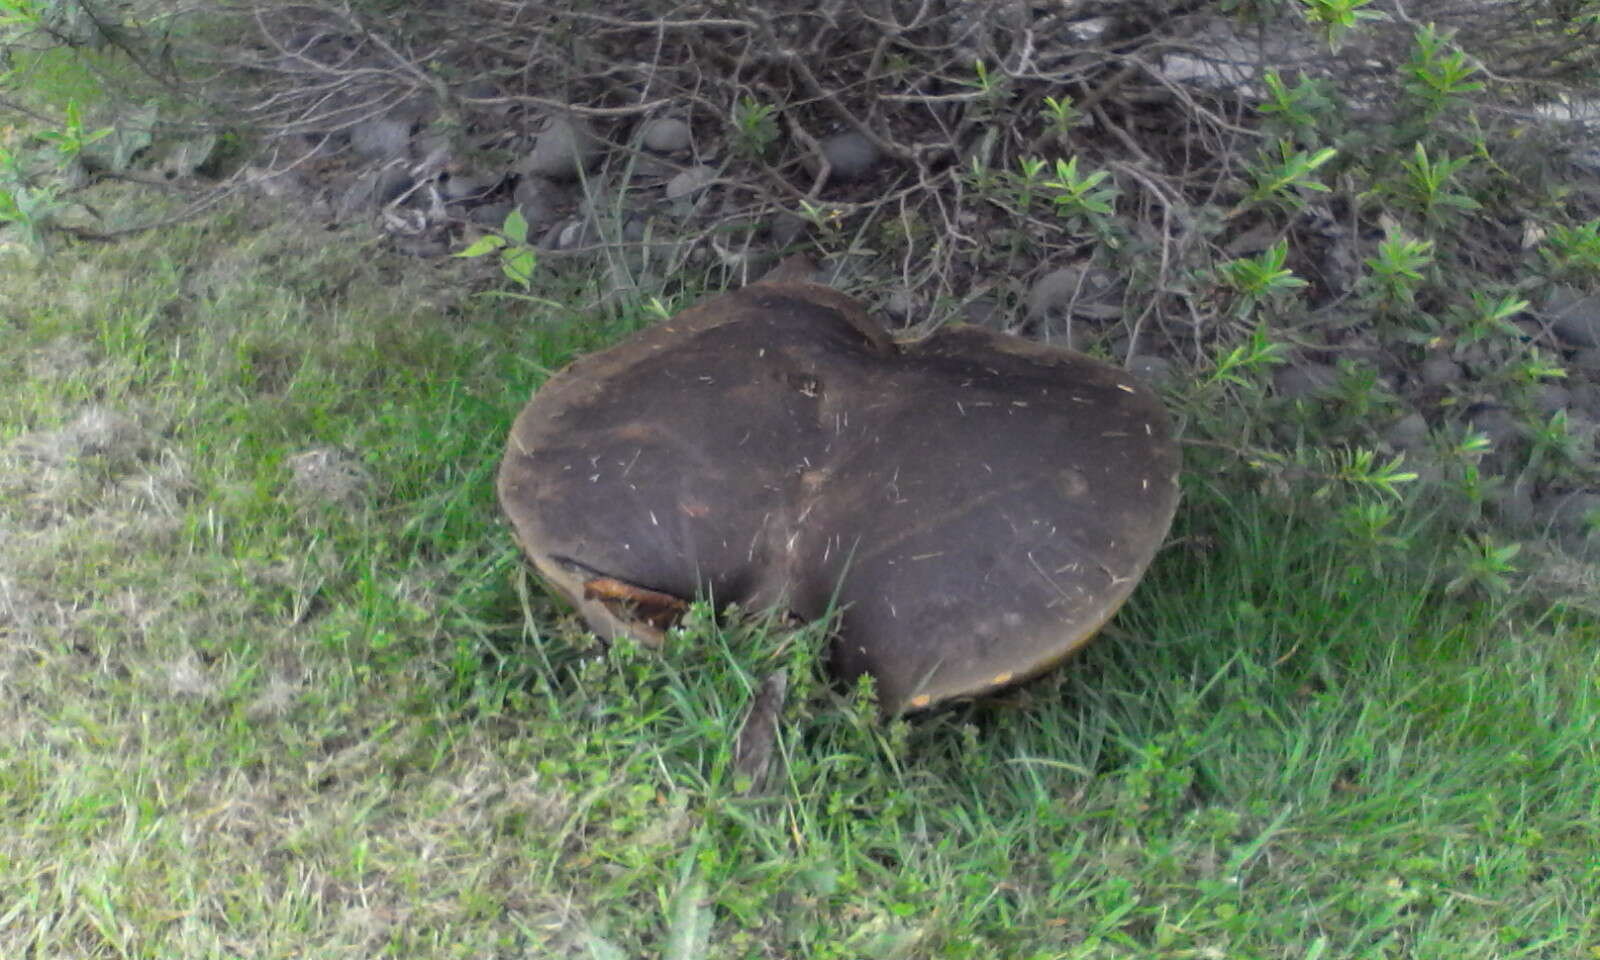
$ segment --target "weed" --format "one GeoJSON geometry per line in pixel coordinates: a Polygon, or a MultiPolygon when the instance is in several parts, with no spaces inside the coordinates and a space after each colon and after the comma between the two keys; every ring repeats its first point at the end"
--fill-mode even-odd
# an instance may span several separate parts
{"type": "Polygon", "coordinates": [[[1460,103],[1469,95],[1484,91],[1483,81],[1471,79],[1478,71],[1478,66],[1444,34],[1440,33],[1433,24],[1418,27],[1414,35],[1414,46],[1411,60],[1403,66],[1404,88],[1419,104],[1423,120],[1434,117],[1460,103]]]}
{"type": "Polygon", "coordinates": [[[779,137],[775,108],[769,104],[764,104],[748,97],[740,100],[733,114],[733,123],[736,149],[747,158],[761,160],[779,137]]]}
{"type": "Polygon", "coordinates": [[[526,293],[531,287],[537,263],[537,253],[529,240],[526,220],[519,209],[513,209],[507,215],[499,233],[486,233],[453,256],[464,258],[474,258],[497,253],[503,275],[526,293]]]}
{"type": "Polygon", "coordinates": [[[1337,155],[1337,149],[1325,147],[1313,152],[1298,150],[1288,141],[1279,141],[1277,157],[1265,154],[1254,169],[1255,185],[1241,204],[1240,209],[1264,203],[1286,210],[1298,210],[1305,204],[1305,192],[1326,192],[1330,188],[1312,175],[1337,155]]]}
{"type": "Polygon", "coordinates": [[[1229,261],[1218,266],[1219,280],[1233,292],[1233,313],[1240,318],[1248,317],[1261,305],[1277,305],[1290,294],[1304,288],[1307,284],[1284,265],[1287,255],[1287,241],[1280,241],[1256,256],[1229,261]]]}

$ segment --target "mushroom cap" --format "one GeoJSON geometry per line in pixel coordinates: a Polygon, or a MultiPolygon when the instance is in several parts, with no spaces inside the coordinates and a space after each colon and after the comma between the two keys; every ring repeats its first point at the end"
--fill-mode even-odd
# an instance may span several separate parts
{"type": "Polygon", "coordinates": [[[567,367],[541,387],[515,422],[499,476],[499,497],[531,562],[603,638],[627,633],[651,643],[697,593],[752,609],[781,607],[808,621],[841,610],[831,666],[846,679],[872,673],[885,712],[915,709],[1022,680],[1052,666],[1091,637],[1134,589],[1169,528],[1177,500],[1178,450],[1159,399],[1120,369],[1071,351],[967,326],[946,327],[915,343],[897,346],[852,298],[784,275],[715,298],[567,367]]]}

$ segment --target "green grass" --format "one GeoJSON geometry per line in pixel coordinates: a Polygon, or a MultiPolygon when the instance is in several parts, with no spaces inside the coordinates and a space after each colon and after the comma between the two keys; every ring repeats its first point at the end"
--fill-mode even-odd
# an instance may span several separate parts
{"type": "MultiPolygon", "coordinates": [[[[790,636],[750,620],[717,625],[701,610],[664,653],[587,647],[567,615],[524,572],[493,504],[492,476],[510,419],[544,372],[647,321],[639,307],[567,311],[466,297],[465,269],[384,258],[349,236],[305,233],[239,213],[113,247],[76,249],[0,276],[0,754],[0,957],[943,957],[1378,958],[1600,957],[1600,626],[1567,608],[1445,595],[1424,533],[1405,551],[1355,556],[1323,512],[1190,478],[1176,536],[1111,632],[1061,671],[997,699],[882,725],[867,701],[821,677],[817,630],[790,636]],[[765,793],[748,797],[731,768],[731,742],[754,683],[778,664],[792,677],[778,775],[765,793]],[[293,456],[324,446],[349,450],[372,481],[354,500],[328,505],[295,490],[293,456]]],[[[589,280],[552,278],[541,296],[579,306],[599,296],[589,280]]]]}

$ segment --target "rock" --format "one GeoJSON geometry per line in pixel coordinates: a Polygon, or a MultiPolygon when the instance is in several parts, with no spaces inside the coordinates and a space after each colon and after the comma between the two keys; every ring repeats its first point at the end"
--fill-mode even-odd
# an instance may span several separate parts
{"type": "Polygon", "coordinates": [[[909,291],[903,289],[892,292],[885,300],[882,307],[884,313],[895,322],[902,325],[910,323],[913,315],[917,310],[917,304],[914,295],[909,291]]]}
{"type": "Polygon", "coordinates": [[[594,224],[594,220],[587,218],[573,219],[561,228],[557,236],[557,249],[564,250],[569,250],[593,244],[599,240],[599,233],[594,224]]]}
{"type": "Polygon", "coordinates": [[[1586,535],[1600,532],[1600,491],[1583,491],[1563,495],[1555,499],[1550,505],[1549,515],[1555,527],[1562,532],[1586,535]]]}
{"type": "Polygon", "coordinates": [[[1547,298],[1546,308],[1553,332],[1567,344],[1581,348],[1591,348],[1600,347],[1600,297],[1581,295],[1571,287],[1560,287],[1547,298]]]}
{"type": "Polygon", "coordinates": [[[982,326],[1003,326],[1003,317],[996,299],[989,296],[980,296],[963,304],[961,311],[962,318],[965,322],[982,326]]]}
{"type": "Polygon", "coordinates": [[[1027,317],[1031,323],[1072,316],[1095,320],[1117,319],[1121,316],[1120,293],[1114,280],[1106,271],[1078,266],[1072,266],[1051,271],[1039,277],[1028,293],[1027,317]]]}
{"type": "Polygon", "coordinates": [[[469,172],[442,175],[439,182],[441,191],[446,199],[457,201],[482,197],[495,187],[499,178],[469,172]]]}
{"type": "Polygon", "coordinates": [[[1130,357],[1126,364],[1127,370],[1149,387],[1158,389],[1170,385],[1174,378],[1172,364],[1167,358],[1158,355],[1147,354],[1130,357]]]}
{"type": "Polygon", "coordinates": [[[364,172],[343,192],[336,207],[335,216],[338,221],[346,221],[354,218],[369,210],[387,203],[399,196],[412,185],[405,171],[398,166],[387,166],[382,168],[364,172]]]}
{"type": "Polygon", "coordinates": [[[1574,456],[1583,466],[1594,466],[1597,449],[1597,441],[1600,441],[1600,425],[1595,418],[1581,411],[1569,411],[1566,423],[1566,429],[1574,444],[1574,456]]]}
{"type": "MultiPolygon", "coordinates": [[[[665,181],[681,171],[681,166],[668,160],[646,153],[640,153],[631,158],[630,179],[637,181],[665,181]]],[[[650,184],[641,182],[641,187],[650,184]]]]}
{"type": "Polygon", "coordinates": [[[501,202],[499,203],[483,204],[472,208],[469,214],[469,219],[473,222],[498,231],[503,225],[506,218],[515,207],[511,202],[501,202]]]}
{"type": "Polygon", "coordinates": [[[882,156],[881,150],[869,139],[855,130],[824,138],[819,144],[823,155],[829,163],[832,176],[844,180],[857,179],[865,175],[878,163],[882,156]]]}
{"type": "Polygon", "coordinates": [[[1046,320],[1053,314],[1065,314],[1086,283],[1085,271],[1078,267],[1053,270],[1043,275],[1034,283],[1028,294],[1027,317],[1032,321],[1046,320]]]}
{"type": "Polygon", "coordinates": [[[786,212],[781,214],[770,224],[769,235],[773,243],[780,249],[789,247],[805,236],[810,225],[807,219],[786,212]]]}
{"type": "Polygon", "coordinates": [[[513,200],[521,210],[531,232],[544,229],[556,222],[560,216],[560,209],[565,200],[562,189],[550,180],[533,176],[524,176],[513,191],[513,200]]]}
{"type": "Polygon", "coordinates": [[[451,252],[450,244],[443,237],[428,235],[406,236],[393,236],[393,248],[398,252],[406,255],[425,259],[445,256],[451,252]]]}
{"type": "Polygon", "coordinates": [[[668,199],[675,200],[691,196],[709,186],[716,179],[716,171],[710,167],[701,165],[687,169],[673,177],[666,185],[665,192],[668,199]]]}
{"type": "Polygon", "coordinates": [[[409,156],[411,145],[411,125],[408,121],[380,117],[361,122],[350,129],[351,148],[364,159],[382,161],[409,156]]]}
{"type": "Polygon", "coordinates": [[[601,154],[602,146],[580,120],[559,117],[552,120],[546,130],[539,135],[532,150],[523,163],[523,172],[558,180],[569,180],[577,178],[582,170],[590,166],[601,154]]]}
{"type": "Polygon", "coordinates": [[[1534,408],[1547,420],[1559,411],[1567,409],[1571,402],[1571,396],[1568,390],[1559,384],[1548,383],[1540,385],[1535,391],[1532,400],[1534,408]]]}
{"type": "Polygon", "coordinates": [[[1339,381],[1338,369],[1330,365],[1311,361],[1307,361],[1279,368],[1273,378],[1275,392],[1285,399],[1320,399],[1332,395],[1339,381]]]}
{"type": "Polygon", "coordinates": [[[1480,404],[1468,410],[1468,422],[1471,427],[1487,436],[1492,445],[1491,459],[1495,465],[1504,466],[1524,439],[1524,431],[1512,413],[1504,407],[1488,404],[1480,404]]]}
{"type": "Polygon", "coordinates": [[[1527,530],[1533,526],[1535,517],[1530,485],[1525,483],[1508,483],[1494,488],[1487,496],[1486,503],[1499,521],[1512,530],[1527,530]]]}
{"type": "Polygon", "coordinates": [[[415,157],[421,158],[421,166],[442,169],[451,163],[457,149],[450,134],[447,130],[431,127],[424,129],[417,134],[412,143],[415,157]]]}
{"type": "Polygon", "coordinates": [[[661,153],[674,153],[688,149],[692,140],[692,132],[689,124],[677,118],[660,118],[647,124],[643,133],[643,143],[646,148],[661,153]]]}
{"type": "Polygon", "coordinates": [[[276,172],[254,166],[245,168],[243,172],[247,183],[255,187],[267,197],[305,203],[315,192],[315,188],[310,181],[300,170],[292,169],[276,172]]]}
{"type": "Polygon", "coordinates": [[[1600,419],[1600,385],[1580,382],[1572,385],[1569,390],[1572,400],[1572,410],[1579,411],[1592,418],[1600,419]]]}
{"type": "Polygon", "coordinates": [[[1429,427],[1427,421],[1420,413],[1412,412],[1403,417],[1392,425],[1385,434],[1385,439],[1396,449],[1407,451],[1417,450],[1425,445],[1429,436],[1429,427]]]}
{"type": "Polygon", "coordinates": [[[1572,367],[1578,370],[1600,375],[1600,348],[1590,347],[1577,350],[1571,359],[1570,363],[1572,367]]]}
{"type": "Polygon", "coordinates": [[[1420,373],[1423,383],[1430,387],[1440,387],[1459,382],[1463,375],[1462,367],[1442,351],[1434,351],[1429,354],[1422,364],[1420,373]]]}

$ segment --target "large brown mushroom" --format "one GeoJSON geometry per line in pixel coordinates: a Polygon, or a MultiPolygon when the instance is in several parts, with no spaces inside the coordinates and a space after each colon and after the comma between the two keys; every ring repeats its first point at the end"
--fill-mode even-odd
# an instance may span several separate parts
{"type": "Polygon", "coordinates": [[[1003,686],[1050,668],[1093,635],[1131,593],[1166,534],[1176,506],[1179,455],[1159,400],[1122,370],[1074,352],[970,326],[948,326],[914,343],[896,344],[854,299],[796,277],[790,266],[765,280],[705,302],[606,350],[578,360],[549,380],[517,418],[499,474],[499,498],[534,566],[602,638],[626,633],[653,643],[697,593],[752,610],[779,607],[808,621],[841,610],[831,665],[845,679],[872,673],[883,709],[893,713],[1003,686]]]}

